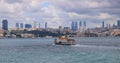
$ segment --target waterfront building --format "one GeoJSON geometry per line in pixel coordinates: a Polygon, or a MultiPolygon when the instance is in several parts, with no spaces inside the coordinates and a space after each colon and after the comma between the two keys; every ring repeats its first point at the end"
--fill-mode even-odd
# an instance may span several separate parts
{"type": "Polygon", "coordinates": [[[3,36],[4,31],[1,29],[0,30],[0,38],[4,37],[3,36]]]}
{"type": "Polygon", "coordinates": [[[7,31],[8,29],[8,21],[6,19],[2,21],[2,29],[7,31]]]}
{"type": "Polygon", "coordinates": [[[28,28],[32,28],[32,25],[30,24],[25,24],[25,28],[30,29],[28,28]]]}
{"type": "Polygon", "coordinates": [[[25,33],[20,35],[22,36],[20,37],[27,38],[34,38],[36,36],[33,34],[25,33]]]}

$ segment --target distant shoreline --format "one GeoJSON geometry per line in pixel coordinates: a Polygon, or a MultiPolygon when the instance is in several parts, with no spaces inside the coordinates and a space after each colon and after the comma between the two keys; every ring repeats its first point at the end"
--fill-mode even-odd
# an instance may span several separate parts
{"type": "MultiPolygon", "coordinates": [[[[0,37],[0,39],[39,39],[39,38],[46,38],[46,39],[50,39],[50,38],[56,38],[56,37],[34,37],[34,38],[20,38],[21,37],[11,38],[11,37],[0,37]]],[[[100,38],[100,37],[73,37],[73,38],[100,38]]],[[[113,38],[119,38],[119,36],[115,37],[114,36],[107,36],[109,38],[109,37],[113,37],[113,38]]],[[[102,38],[102,37],[101,37],[102,38]]],[[[104,38],[104,37],[103,38],[104,38]]],[[[106,37],[105,38],[106,38],[106,37]]]]}

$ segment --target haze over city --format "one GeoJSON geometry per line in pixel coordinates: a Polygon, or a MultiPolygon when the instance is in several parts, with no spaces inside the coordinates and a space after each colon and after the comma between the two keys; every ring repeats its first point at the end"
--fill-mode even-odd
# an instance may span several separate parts
{"type": "MultiPolygon", "coordinates": [[[[44,23],[47,22],[49,27],[54,28],[58,28],[58,26],[68,26],[70,27],[72,21],[86,21],[87,25],[87,27],[91,28],[92,27],[101,27],[101,23],[104,21],[107,24],[116,24],[117,20],[120,20],[119,18],[120,16],[120,4],[119,6],[120,0],[0,0],[0,22],[4,19],[7,19],[9,23],[9,26],[10,28],[15,27],[15,23],[17,22],[28,23],[33,24],[35,20],[37,23],[41,23],[41,27],[44,27],[44,23]]],[[[0,23],[0,27],[3,25],[0,23]]]]}

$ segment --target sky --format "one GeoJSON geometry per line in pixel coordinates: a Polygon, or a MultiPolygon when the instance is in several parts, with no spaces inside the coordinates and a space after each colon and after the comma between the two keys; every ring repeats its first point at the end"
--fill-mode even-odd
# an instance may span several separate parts
{"type": "MultiPolygon", "coordinates": [[[[42,28],[43,26],[44,28],[44,23],[46,22],[48,23],[48,27],[53,28],[58,28],[58,26],[63,26],[65,27],[70,26],[72,21],[86,21],[88,29],[89,28],[96,27],[100,27],[103,20],[106,24],[116,24],[118,19],[119,21],[120,19],[120,4],[119,6],[120,0],[0,0],[0,21],[1,23],[3,19],[7,19],[9,23],[9,28],[15,27],[15,23],[17,22],[22,23],[26,23],[33,24],[35,20],[38,23],[36,24],[40,23],[42,28]]],[[[0,26],[1,28],[1,24],[0,22],[0,26]]]]}

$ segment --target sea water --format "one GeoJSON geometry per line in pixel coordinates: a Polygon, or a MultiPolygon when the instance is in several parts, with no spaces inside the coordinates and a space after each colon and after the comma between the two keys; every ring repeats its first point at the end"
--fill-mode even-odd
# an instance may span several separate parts
{"type": "Polygon", "coordinates": [[[120,63],[120,37],[78,37],[74,39],[76,39],[77,45],[71,45],[73,46],[65,45],[55,45],[53,44],[54,38],[44,38],[26,39],[0,39],[0,63],[120,63]]]}

